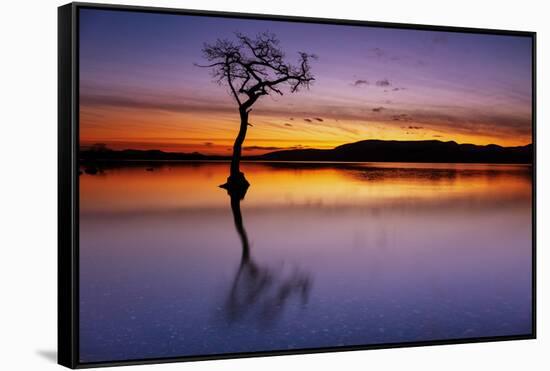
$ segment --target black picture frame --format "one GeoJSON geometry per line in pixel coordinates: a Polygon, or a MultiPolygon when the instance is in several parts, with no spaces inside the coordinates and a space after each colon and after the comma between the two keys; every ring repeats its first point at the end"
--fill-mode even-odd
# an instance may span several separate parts
{"type": "Polygon", "coordinates": [[[114,5],[91,3],[71,3],[58,8],[58,363],[69,368],[81,368],[206,360],[343,351],[471,343],[532,339],[536,338],[536,169],[536,37],[535,32],[393,23],[274,15],[176,9],[136,6],[114,5]],[[532,45],[532,135],[533,139],[532,220],[532,333],[526,335],[471,338],[369,345],[254,352],[200,356],[130,360],[121,360],[113,362],[81,363],[79,357],[79,202],[78,194],[79,186],[78,166],[79,110],[79,9],[102,9],[118,11],[156,13],[232,18],[342,25],[372,26],[390,28],[501,35],[512,35],[530,38],[532,45]]]}

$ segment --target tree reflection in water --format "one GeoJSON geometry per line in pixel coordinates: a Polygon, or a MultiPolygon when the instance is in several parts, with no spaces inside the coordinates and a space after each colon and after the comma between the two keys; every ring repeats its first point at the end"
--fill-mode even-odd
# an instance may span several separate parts
{"type": "Polygon", "coordinates": [[[230,323],[236,322],[249,315],[258,316],[258,320],[265,324],[277,319],[286,306],[294,300],[300,301],[303,306],[307,303],[312,283],[311,277],[307,274],[296,269],[291,272],[287,272],[282,269],[278,270],[257,263],[251,256],[249,239],[243,221],[240,205],[246,194],[248,187],[226,189],[230,198],[235,227],[240,239],[242,247],[242,253],[239,266],[231,285],[225,305],[225,312],[230,323]]]}

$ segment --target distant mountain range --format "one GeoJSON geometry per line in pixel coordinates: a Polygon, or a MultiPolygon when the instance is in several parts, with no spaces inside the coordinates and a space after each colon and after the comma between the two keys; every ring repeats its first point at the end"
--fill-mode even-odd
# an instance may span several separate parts
{"type": "Polygon", "coordinates": [[[328,150],[310,149],[287,150],[268,153],[259,157],[265,160],[288,161],[346,161],[369,162],[439,162],[462,163],[531,163],[533,154],[532,145],[513,147],[504,147],[496,145],[490,145],[482,146],[470,144],[458,144],[454,141],[444,142],[435,140],[419,141],[398,141],[367,140],[346,144],[328,150]]]}
{"type": "MultiPolygon", "coordinates": [[[[416,141],[399,141],[365,140],[339,146],[332,149],[302,149],[282,150],[254,156],[243,156],[243,160],[274,161],[297,161],[380,162],[437,162],[460,163],[532,163],[533,155],[533,148],[532,144],[514,147],[504,147],[492,144],[483,146],[470,144],[458,144],[453,141],[444,142],[436,140],[416,141]]],[[[197,153],[183,153],[165,152],[158,150],[104,150],[81,150],[80,159],[84,161],[95,161],[108,160],[113,161],[146,160],[185,160],[189,161],[208,160],[229,160],[232,156],[214,156],[197,153]]]]}
{"type": "Polygon", "coordinates": [[[130,161],[128,160],[143,161],[152,160],[157,161],[162,160],[166,161],[175,160],[177,161],[182,160],[194,161],[205,160],[221,160],[230,159],[230,156],[214,156],[204,155],[197,152],[191,153],[166,152],[159,150],[139,150],[131,149],[119,150],[104,149],[100,150],[81,150],[78,157],[82,160],[93,160],[130,161]]]}

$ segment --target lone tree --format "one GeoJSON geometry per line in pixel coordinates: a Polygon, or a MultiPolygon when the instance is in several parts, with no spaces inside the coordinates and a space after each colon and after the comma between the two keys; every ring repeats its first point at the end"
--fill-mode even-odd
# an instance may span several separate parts
{"type": "Polygon", "coordinates": [[[310,60],[316,58],[316,55],[299,52],[299,59],[296,66],[285,61],[285,55],[279,47],[279,41],[274,34],[265,32],[257,35],[255,40],[236,32],[236,41],[225,39],[219,39],[213,44],[205,43],[202,50],[204,58],[211,63],[197,66],[212,68],[212,75],[218,84],[228,86],[231,94],[237,104],[240,117],[240,128],[234,143],[229,177],[223,187],[229,190],[247,188],[249,184],[239,167],[241,158],[242,146],[246,136],[248,126],[251,126],[248,120],[252,107],[261,96],[275,94],[283,95],[282,86],[287,85],[291,93],[297,92],[302,87],[308,88],[314,79],[311,73],[310,60]]]}

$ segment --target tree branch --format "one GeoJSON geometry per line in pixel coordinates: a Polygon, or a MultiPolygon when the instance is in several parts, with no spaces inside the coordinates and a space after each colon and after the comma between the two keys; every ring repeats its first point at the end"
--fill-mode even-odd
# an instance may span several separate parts
{"type": "Polygon", "coordinates": [[[211,63],[206,65],[195,64],[196,66],[210,68],[213,78],[219,83],[223,82],[227,84],[240,109],[248,112],[250,108],[261,96],[272,93],[283,95],[282,85],[287,84],[291,93],[297,92],[302,87],[309,88],[314,79],[309,62],[310,58],[316,57],[300,51],[298,66],[294,66],[285,62],[283,52],[278,48],[279,40],[272,34],[265,32],[257,35],[254,40],[242,34],[236,33],[237,42],[224,39],[218,39],[215,44],[205,44],[202,50],[204,58],[211,63]],[[246,97],[243,102],[242,96],[246,97]]]}

